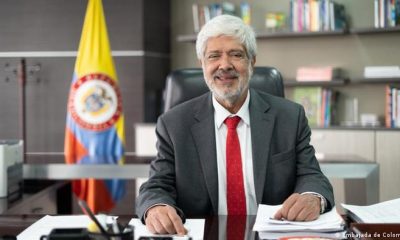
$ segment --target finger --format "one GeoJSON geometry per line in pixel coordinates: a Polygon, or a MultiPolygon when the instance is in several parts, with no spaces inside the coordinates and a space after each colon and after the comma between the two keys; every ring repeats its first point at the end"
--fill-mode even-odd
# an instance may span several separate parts
{"type": "Polygon", "coordinates": [[[175,234],[176,232],[174,225],[170,217],[169,213],[170,209],[169,210],[167,206],[164,210],[163,208],[162,214],[160,214],[158,219],[163,228],[166,232],[167,233],[171,234],[175,234]]]}
{"type": "Polygon", "coordinates": [[[309,214],[308,215],[305,219],[304,221],[310,221],[314,220],[318,218],[320,214],[320,208],[319,203],[316,207],[315,204],[313,207],[311,204],[307,210],[309,214]]]}
{"type": "Polygon", "coordinates": [[[302,209],[301,205],[296,203],[295,204],[291,206],[289,210],[286,218],[288,219],[286,220],[294,221],[296,220],[298,216],[302,209]]]}
{"type": "Polygon", "coordinates": [[[185,235],[187,232],[183,225],[182,220],[176,212],[176,211],[174,208],[172,211],[168,211],[168,215],[172,222],[174,230],[175,230],[178,235],[185,235]]]}
{"type": "Polygon", "coordinates": [[[275,213],[274,218],[274,219],[281,220],[283,217],[282,212],[282,208],[280,209],[275,213]]]}
{"type": "Polygon", "coordinates": [[[296,202],[300,195],[297,193],[295,193],[288,197],[289,198],[284,201],[281,211],[282,215],[282,217],[288,219],[289,221],[288,216],[289,212],[292,207],[296,202]]]}
{"type": "Polygon", "coordinates": [[[290,208],[287,215],[287,219],[293,221],[295,221],[299,219],[303,220],[303,217],[305,216],[299,216],[303,210],[307,212],[308,211],[310,211],[312,205],[309,201],[310,199],[305,195],[297,195],[296,199],[295,197],[295,202],[293,202],[293,204],[290,208]]]}
{"type": "Polygon", "coordinates": [[[146,221],[146,226],[148,230],[149,231],[154,234],[156,233],[156,231],[151,222],[150,221],[146,221]]]}
{"type": "Polygon", "coordinates": [[[166,215],[165,210],[165,206],[156,206],[154,207],[149,209],[147,215],[146,220],[146,224],[148,223],[152,225],[153,228],[155,233],[165,234],[167,231],[164,225],[163,221],[166,221],[164,215],[166,215]]]}
{"type": "Polygon", "coordinates": [[[306,219],[312,214],[312,212],[306,209],[302,209],[297,216],[295,220],[296,221],[310,221],[306,219]]]}
{"type": "Polygon", "coordinates": [[[152,216],[148,216],[149,220],[153,226],[153,227],[155,231],[155,233],[164,234],[168,233],[167,232],[165,228],[164,228],[162,223],[160,222],[159,217],[152,216]]]}
{"type": "Polygon", "coordinates": [[[311,221],[316,220],[319,216],[320,214],[318,210],[317,212],[315,211],[311,212],[310,213],[306,218],[305,221],[311,221]]]}

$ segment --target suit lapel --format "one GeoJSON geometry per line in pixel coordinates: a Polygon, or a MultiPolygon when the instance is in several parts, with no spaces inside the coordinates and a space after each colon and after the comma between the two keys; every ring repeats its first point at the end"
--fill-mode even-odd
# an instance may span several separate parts
{"type": "Polygon", "coordinates": [[[218,175],[216,153],[215,130],[214,115],[214,111],[212,105],[211,95],[209,92],[197,106],[195,117],[197,121],[192,127],[191,129],[196,147],[198,150],[199,158],[201,163],[202,169],[210,198],[213,208],[214,213],[217,214],[218,212],[218,175]]]}
{"type": "Polygon", "coordinates": [[[268,156],[269,156],[270,146],[272,135],[275,118],[275,116],[270,109],[270,105],[261,98],[255,90],[251,90],[251,95],[249,108],[250,112],[251,137],[252,139],[253,164],[254,174],[254,180],[256,196],[257,204],[261,203],[264,188],[266,179],[268,156]]]}

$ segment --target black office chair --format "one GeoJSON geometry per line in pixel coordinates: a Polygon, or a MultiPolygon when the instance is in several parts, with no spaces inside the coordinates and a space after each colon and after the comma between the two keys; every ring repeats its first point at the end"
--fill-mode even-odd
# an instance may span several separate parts
{"type": "MultiPolygon", "coordinates": [[[[176,105],[203,94],[209,90],[204,80],[203,73],[201,68],[191,68],[187,69],[175,70],[168,75],[164,95],[164,113],[176,105]]],[[[250,81],[250,87],[254,88],[267,93],[277,96],[284,97],[284,92],[282,76],[276,68],[270,67],[255,67],[253,75],[250,81]]]]}

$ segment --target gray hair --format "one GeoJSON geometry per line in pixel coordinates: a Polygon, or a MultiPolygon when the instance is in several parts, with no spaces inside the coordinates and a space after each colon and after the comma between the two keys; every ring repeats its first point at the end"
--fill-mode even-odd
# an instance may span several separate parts
{"type": "Polygon", "coordinates": [[[196,51],[198,59],[201,60],[203,59],[207,42],[209,38],[213,37],[217,37],[223,35],[232,37],[239,40],[245,47],[248,58],[251,59],[256,56],[257,47],[256,42],[255,33],[253,29],[249,26],[244,23],[240,18],[230,15],[222,15],[215,17],[206,23],[198,34],[196,42],[196,51]]]}

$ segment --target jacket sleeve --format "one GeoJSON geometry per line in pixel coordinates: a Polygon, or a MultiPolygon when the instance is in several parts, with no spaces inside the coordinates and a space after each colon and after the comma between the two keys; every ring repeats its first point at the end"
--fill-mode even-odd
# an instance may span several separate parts
{"type": "Polygon", "coordinates": [[[176,209],[183,222],[185,221],[185,217],[181,209],[177,208],[176,203],[176,184],[175,171],[174,148],[173,143],[168,132],[168,130],[161,116],[157,122],[156,130],[157,142],[156,148],[158,152],[156,158],[151,162],[150,167],[149,178],[140,188],[138,197],[136,201],[136,213],[140,219],[144,222],[144,215],[150,207],[155,205],[164,204],[172,206],[176,209]]]}
{"type": "Polygon", "coordinates": [[[321,171],[319,164],[315,156],[315,151],[312,145],[310,145],[311,130],[308,124],[307,118],[306,118],[304,109],[302,106],[299,112],[298,127],[295,151],[296,151],[297,171],[297,180],[295,190],[295,192],[301,193],[304,192],[315,192],[320,194],[326,198],[327,202],[327,207],[324,211],[329,211],[334,205],[334,201],[333,190],[331,185],[329,181],[326,177],[321,171]]]}

